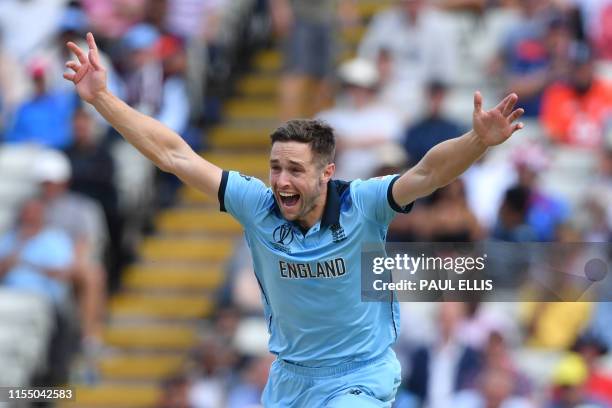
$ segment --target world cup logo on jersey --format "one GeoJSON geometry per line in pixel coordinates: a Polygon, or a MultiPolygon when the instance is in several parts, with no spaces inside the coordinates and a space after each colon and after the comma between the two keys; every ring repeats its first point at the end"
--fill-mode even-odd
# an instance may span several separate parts
{"type": "Polygon", "coordinates": [[[290,252],[288,246],[293,241],[294,237],[294,231],[291,225],[287,223],[285,223],[277,227],[276,227],[273,233],[274,246],[278,249],[284,252],[290,252]]]}

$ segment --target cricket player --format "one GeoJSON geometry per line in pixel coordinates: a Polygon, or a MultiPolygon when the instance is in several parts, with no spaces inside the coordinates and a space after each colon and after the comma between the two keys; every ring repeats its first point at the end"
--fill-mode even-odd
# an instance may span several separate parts
{"type": "Polygon", "coordinates": [[[408,212],[414,201],[449,183],[461,174],[491,146],[502,143],[524,125],[515,121],[523,114],[523,109],[513,109],[518,99],[515,94],[509,95],[490,111],[483,110],[481,94],[474,94],[473,130],[460,137],[438,144],[415,166],[400,176],[394,175],[374,179],[345,182],[333,180],[335,144],[333,130],[324,123],[312,120],[291,120],[273,132],[270,159],[270,188],[255,178],[232,171],[223,170],[199,156],[176,134],[155,120],[139,113],[110,93],[106,86],[106,72],[100,61],[93,34],[87,33],[88,55],[72,42],[67,44],[79,60],[66,63],[70,71],[63,76],[74,83],[81,98],[94,106],[103,117],[143,154],[162,170],[173,173],[187,184],[209,195],[218,197],[221,210],[230,213],[242,224],[252,255],[270,334],[269,348],[276,356],[262,400],[265,407],[331,407],[335,408],[390,407],[400,383],[400,365],[391,347],[399,335],[399,311],[397,302],[361,302],[360,253],[362,243],[384,243],[388,224],[397,212],[408,212]]]}

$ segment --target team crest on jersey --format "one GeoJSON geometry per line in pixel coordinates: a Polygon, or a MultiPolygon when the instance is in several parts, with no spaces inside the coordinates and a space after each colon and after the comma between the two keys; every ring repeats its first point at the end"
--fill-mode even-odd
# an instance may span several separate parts
{"type": "Polygon", "coordinates": [[[275,228],[273,232],[273,240],[272,245],[277,249],[286,253],[290,253],[290,249],[288,246],[294,239],[294,229],[289,223],[285,223],[275,228]]]}
{"type": "Polygon", "coordinates": [[[342,241],[346,239],[346,235],[343,228],[342,228],[340,224],[335,224],[330,227],[330,228],[332,235],[332,239],[334,243],[337,243],[342,241]]]}

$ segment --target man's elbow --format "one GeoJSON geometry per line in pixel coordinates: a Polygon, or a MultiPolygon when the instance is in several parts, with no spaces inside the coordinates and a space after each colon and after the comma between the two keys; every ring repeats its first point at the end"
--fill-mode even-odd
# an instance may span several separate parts
{"type": "Polygon", "coordinates": [[[162,171],[167,173],[171,173],[175,174],[176,172],[171,159],[167,158],[160,158],[154,161],[156,166],[157,167],[162,171]]]}
{"type": "Polygon", "coordinates": [[[444,186],[444,180],[440,172],[435,168],[428,166],[422,162],[419,167],[418,171],[418,175],[421,180],[421,189],[419,196],[422,197],[428,196],[438,189],[444,186]]]}
{"type": "Polygon", "coordinates": [[[181,152],[176,149],[166,149],[158,155],[155,161],[156,166],[161,170],[168,173],[177,174],[180,170],[181,166],[184,166],[184,163],[187,159],[185,154],[181,152]]]}

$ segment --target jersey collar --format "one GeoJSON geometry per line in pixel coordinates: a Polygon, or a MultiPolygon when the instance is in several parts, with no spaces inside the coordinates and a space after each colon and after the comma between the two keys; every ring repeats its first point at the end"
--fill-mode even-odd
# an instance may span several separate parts
{"type": "MultiPolygon", "coordinates": [[[[341,196],[338,187],[338,181],[334,180],[329,180],[327,187],[327,191],[326,202],[320,224],[321,229],[339,224],[341,204],[341,196]]],[[[278,217],[283,218],[278,204],[275,197],[273,195],[273,201],[270,208],[278,217]]]]}

